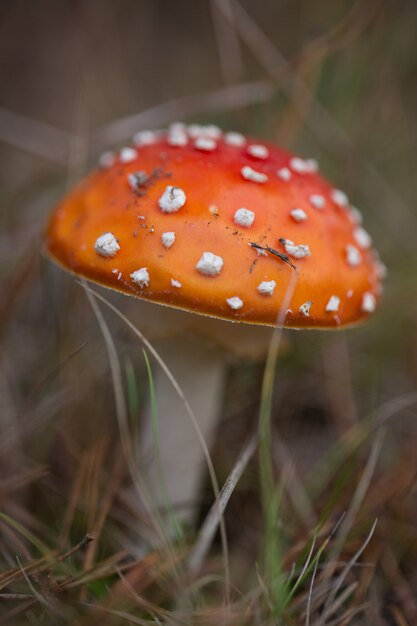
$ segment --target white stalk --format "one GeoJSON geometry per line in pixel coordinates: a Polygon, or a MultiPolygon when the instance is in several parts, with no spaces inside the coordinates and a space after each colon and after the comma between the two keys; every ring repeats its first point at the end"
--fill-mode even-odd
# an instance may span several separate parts
{"type": "MultiPolygon", "coordinates": [[[[156,366],[152,370],[155,388],[156,409],[157,419],[152,414],[152,408],[149,401],[142,417],[142,431],[139,443],[139,461],[141,469],[144,473],[155,506],[164,515],[169,508],[174,512],[177,520],[192,524],[198,510],[203,475],[206,470],[206,463],[201,444],[183,402],[160,367],[156,366]]],[[[196,417],[207,447],[211,447],[214,437],[223,399],[225,369],[224,352],[210,341],[191,333],[177,338],[168,339],[154,343],[158,352],[176,378],[196,417]]]]}

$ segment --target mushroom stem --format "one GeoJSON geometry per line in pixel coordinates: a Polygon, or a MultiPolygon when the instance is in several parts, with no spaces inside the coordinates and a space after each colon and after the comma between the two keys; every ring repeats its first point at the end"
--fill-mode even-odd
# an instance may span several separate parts
{"type": "MultiPolygon", "coordinates": [[[[154,505],[163,515],[169,510],[175,514],[175,520],[192,525],[197,512],[199,501],[199,493],[205,468],[205,461],[203,451],[195,430],[186,411],[183,403],[160,368],[154,368],[153,373],[156,404],[156,420],[149,399],[145,408],[142,421],[143,425],[139,446],[140,466],[145,474],[154,505]]],[[[224,353],[212,342],[192,334],[173,339],[156,342],[155,346],[181,387],[196,417],[203,436],[209,449],[213,440],[223,397],[225,368],[224,353]]]]}

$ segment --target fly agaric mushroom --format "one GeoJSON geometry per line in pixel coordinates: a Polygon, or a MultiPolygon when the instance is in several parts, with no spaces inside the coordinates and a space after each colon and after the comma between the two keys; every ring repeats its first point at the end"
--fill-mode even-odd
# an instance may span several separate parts
{"type": "MultiPolygon", "coordinates": [[[[360,212],[351,206],[345,193],[335,188],[317,172],[317,161],[299,158],[273,145],[251,141],[239,133],[222,133],[218,127],[174,124],[166,131],[139,133],[134,138],[135,147],[122,148],[117,154],[107,153],[100,160],[101,167],[82,182],[54,209],[46,235],[46,249],[53,259],[70,272],[148,302],[167,305],[178,322],[184,315],[179,310],[200,314],[193,326],[212,336],[221,325],[224,339],[239,346],[265,338],[259,325],[274,326],[280,318],[288,328],[342,328],[367,318],[375,309],[380,297],[383,267],[373,249],[371,239],[362,226],[360,212]],[[289,309],[283,312],[286,293],[295,271],[296,281],[289,309]],[[232,326],[209,317],[240,323],[232,326]]],[[[166,403],[160,414],[160,460],[171,502],[194,500],[202,463],[201,451],[186,442],[187,432],[177,427],[175,398],[171,398],[168,381],[157,379],[157,400],[166,403]],[[171,458],[184,463],[182,476],[176,475],[171,458]]],[[[202,434],[209,436],[219,408],[224,362],[223,356],[199,345],[187,346],[181,338],[163,354],[175,375],[181,367],[180,381],[197,415],[203,414],[202,434]]],[[[166,332],[166,307],[157,307],[144,324],[146,332],[152,322],[166,332]]],[[[143,437],[149,446],[149,427],[143,437]]],[[[185,329],[189,322],[179,321],[185,329]]]]}

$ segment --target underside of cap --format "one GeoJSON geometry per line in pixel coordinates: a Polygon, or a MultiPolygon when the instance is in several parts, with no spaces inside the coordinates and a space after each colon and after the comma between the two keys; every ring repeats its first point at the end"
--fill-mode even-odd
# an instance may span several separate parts
{"type": "Polygon", "coordinates": [[[46,237],[46,248],[50,256],[69,271],[110,288],[150,301],[228,320],[255,324],[329,328],[352,324],[372,314],[380,297],[382,269],[368,235],[361,225],[358,211],[350,206],[345,194],[335,189],[317,173],[315,162],[299,158],[268,144],[248,140],[237,133],[222,134],[216,127],[187,127],[175,125],[165,133],[147,133],[136,147],[125,148],[101,161],[103,166],[87,178],[56,207],[49,222],[46,237]]]}

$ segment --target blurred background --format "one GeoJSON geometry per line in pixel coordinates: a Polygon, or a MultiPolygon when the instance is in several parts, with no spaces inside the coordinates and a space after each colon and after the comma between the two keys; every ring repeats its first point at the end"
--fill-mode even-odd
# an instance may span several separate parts
{"type": "MultiPolygon", "coordinates": [[[[0,621],[5,624],[48,623],[217,623],[220,615],[226,624],[417,624],[417,289],[417,174],[417,3],[411,1],[259,0],[2,0],[0,7],[0,274],[0,509],[0,621]],[[191,575],[183,563],[199,529],[170,547],[170,556],[152,545],[133,558],[132,551],[148,522],[129,495],[131,478],[119,432],[108,360],[100,328],[81,287],[42,256],[42,234],[47,216],[59,197],[92,168],[103,150],[127,143],[135,131],[161,127],[175,121],[211,123],[269,140],[320,162],[322,172],[357,205],[388,270],[383,301],[376,315],[360,328],[334,333],[284,331],[285,350],[278,363],[271,412],[271,459],[279,501],[271,545],[267,541],[265,505],[262,501],[257,452],[252,457],[225,511],[231,591],[224,600],[224,549],[217,535],[199,575],[191,575]],[[279,574],[268,579],[265,550],[278,543],[279,574]],[[77,546],[86,533],[94,535],[94,542],[77,546]]],[[[264,364],[236,360],[229,365],[221,425],[211,455],[222,485],[251,433],[256,432],[264,364]]],[[[136,432],[148,386],[140,344],[119,318],[105,314],[123,369],[130,432],[136,432]]],[[[207,477],[198,514],[200,528],[214,499],[207,477]]],[[[105,295],[129,318],[134,302],[106,291],[105,295]]]]}

